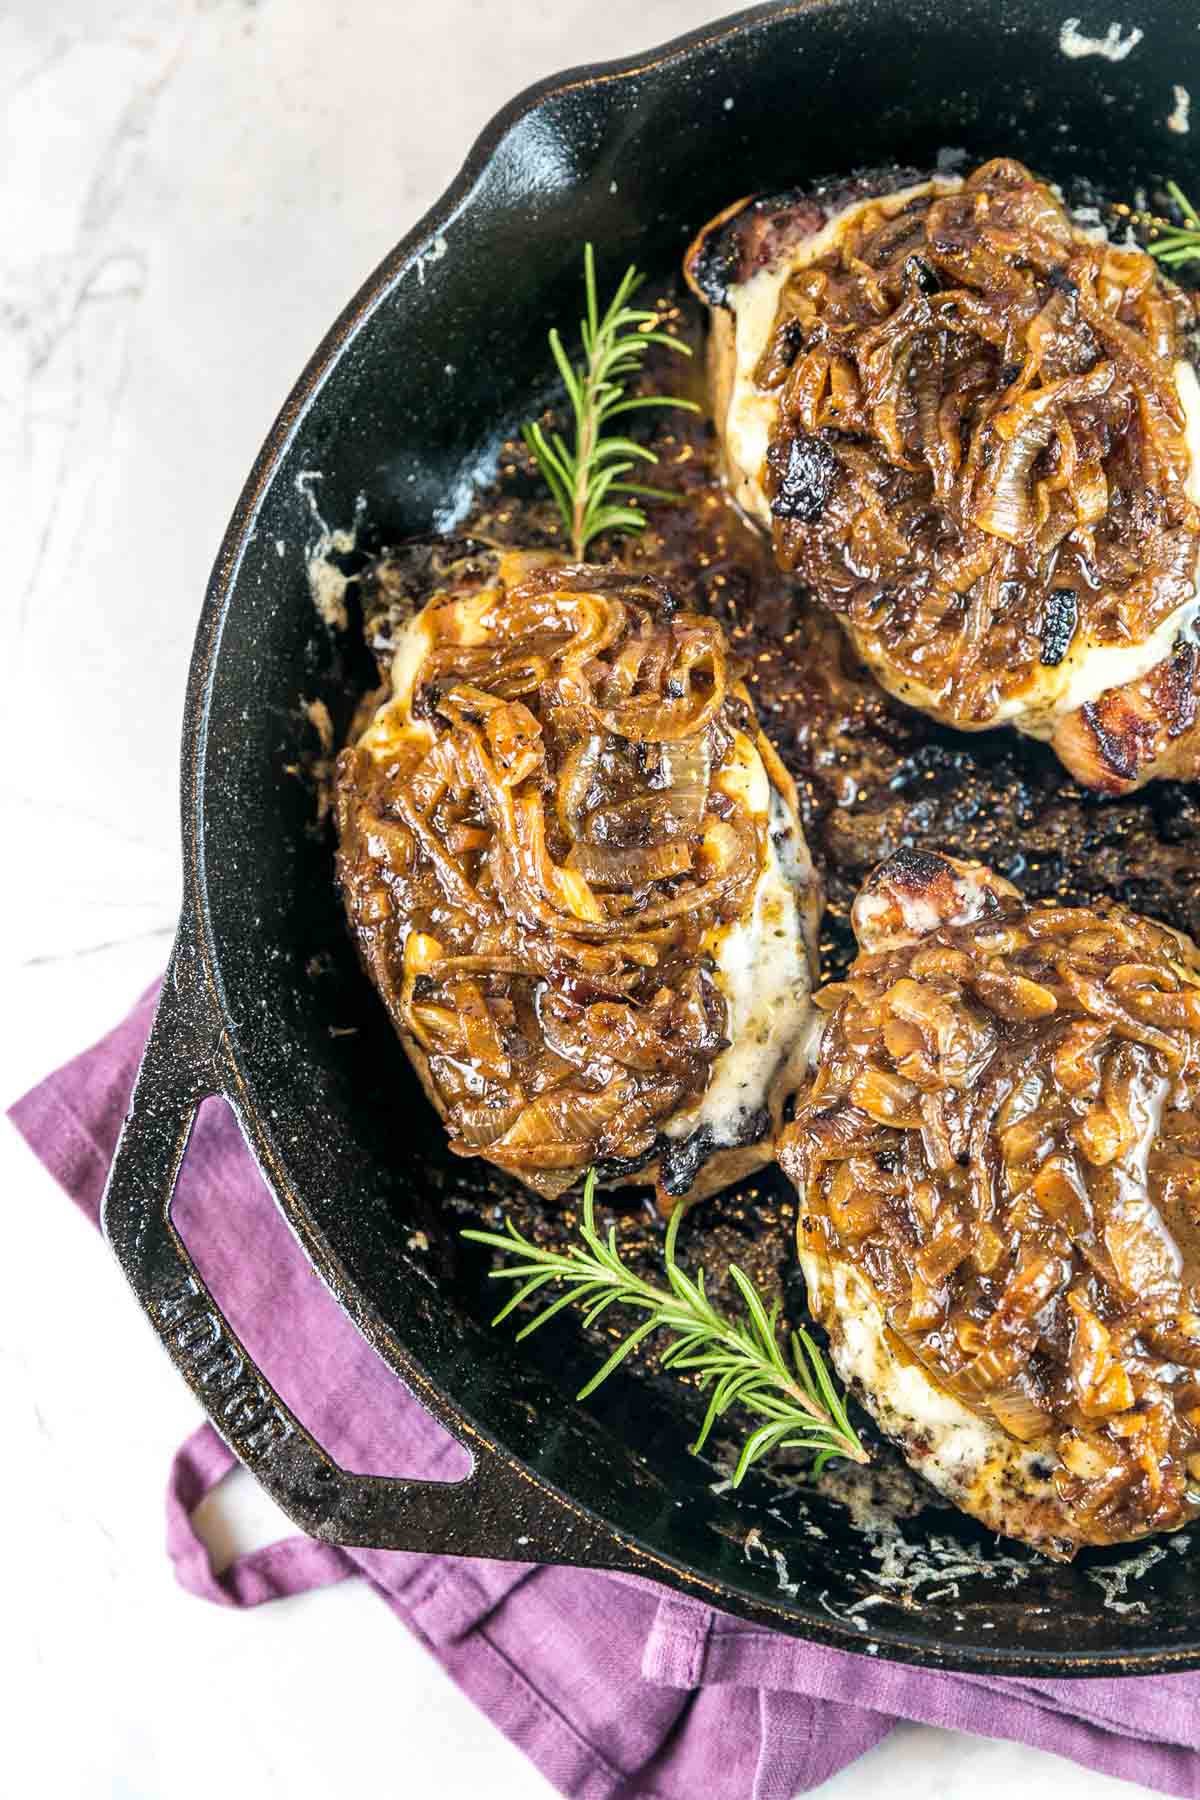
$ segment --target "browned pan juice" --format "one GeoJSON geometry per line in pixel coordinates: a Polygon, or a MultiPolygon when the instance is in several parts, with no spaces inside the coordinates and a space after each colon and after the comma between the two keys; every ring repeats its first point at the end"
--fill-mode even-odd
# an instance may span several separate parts
{"type": "MultiPolygon", "coordinates": [[[[988,863],[1033,898],[1085,903],[1107,896],[1200,938],[1200,787],[1193,783],[1154,783],[1126,798],[1104,798],[1075,785],[1050,749],[1011,730],[966,734],[942,727],[888,697],[856,659],[838,624],[775,567],[768,542],[731,506],[719,477],[715,433],[704,414],[664,411],[647,437],[660,462],[645,478],[679,496],[676,505],[650,504],[645,534],[594,542],[589,557],[652,567],[689,607],[716,615],[741,658],[761,723],[797,782],[808,843],[825,885],[826,907],[821,939],[821,978],[836,976],[855,954],[848,912],[861,881],[880,859],[903,845],[923,845],[988,863]]],[[[731,1259],[747,1270],[768,1300],[781,1294],[789,1319],[804,1318],[804,1285],[793,1254],[795,1190],[774,1168],[695,1206],[680,1237],[680,1258],[689,1269],[702,1263],[718,1296],[731,1259]]],[[[564,534],[529,454],[518,437],[503,447],[497,477],[459,529],[509,544],[564,546],[564,534]]],[[[468,1163],[445,1202],[475,1220],[485,1186],[490,1220],[505,1214],[531,1239],[544,1243],[570,1242],[578,1217],[571,1197],[550,1204],[484,1165],[468,1163]]],[[[647,365],[646,388],[703,400],[703,330],[697,304],[671,286],[656,301],[670,329],[695,350],[691,362],[663,355],[647,365]]],[[[623,1254],[647,1280],[661,1278],[661,1227],[647,1190],[628,1189],[598,1207],[601,1219],[616,1222],[623,1254]]],[[[910,1510],[924,1486],[857,1410],[855,1420],[872,1446],[875,1472],[898,1511],[910,1510]]],[[[591,1332],[597,1361],[629,1325],[619,1320],[591,1332]]],[[[641,1355],[654,1364],[653,1339],[641,1355]]]]}

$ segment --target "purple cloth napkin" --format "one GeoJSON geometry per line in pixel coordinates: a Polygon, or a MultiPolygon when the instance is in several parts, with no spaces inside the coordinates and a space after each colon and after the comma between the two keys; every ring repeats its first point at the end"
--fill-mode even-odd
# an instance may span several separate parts
{"type": "MultiPolygon", "coordinates": [[[[1179,1795],[1200,1797],[1200,1675],[1066,1682],[995,1679],[921,1671],[812,1645],[748,1625],[637,1578],[597,1572],[334,1548],[298,1536],[250,1553],[217,1576],[191,1523],[192,1510],[232,1467],[233,1457],[206,1424],[178,1451],[169,1482],[167,1544],[179,1580],[190,1592],[223,1605],[249,1606],[354,1576],[366,1579],[458,1683],[564,1794],[585,1800],[783,1800],[817,1785],[883,1738],[898,1717],[1039,1745],[1100,1771],[1179,1795]]],[[[193,1256],[248,1348],[308,1428],[343,1465],[362,1473],[454,1478],[466,1471],[467,1457],[357,1334],[309,1267],[273,1205],[228,1110],[211,1100],[200,1110],[172,1214],[193,1256]]],[[[10,1116],[33,1150],[93,1223],[155,1001],[152,991],[114,1032],[17,1102],[10,1116]]]]}

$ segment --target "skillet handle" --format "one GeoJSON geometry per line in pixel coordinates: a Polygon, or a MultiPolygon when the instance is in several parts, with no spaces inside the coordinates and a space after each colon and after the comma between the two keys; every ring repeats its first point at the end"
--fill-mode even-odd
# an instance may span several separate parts
{"type": "Polygon", "coordinates": [[[633,1566],[607,1533],[566,1498],[547,1488],[496,1446],[472,1436],[473,1469],[463,1481],[443,1482],[359,1475],[345,1471],[319,1446],[256,1366],[216,1304],[171,1220],[171,1202],[197,1109],[202,1099],[218,1093],[236,1108],[223,1034],[187,920],[180,929],[101,1205],[103,1231],[161,1342],[221,1436],[296,1525],[311,1536],[336,1545],[596,1566],[633,1566]]]}

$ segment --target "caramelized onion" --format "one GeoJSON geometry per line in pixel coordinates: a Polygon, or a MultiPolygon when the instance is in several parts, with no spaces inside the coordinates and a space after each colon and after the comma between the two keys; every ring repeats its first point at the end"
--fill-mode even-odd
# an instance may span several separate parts
{"type": "Polygon", "coordinates": [[[709,794],[712,753],[708,734],[703,733],[662,746],[659,765],[660,776],[669,799],[670,811],[680,834],[694,833],[701,824],[709,794]]]}
{"type": "Polygon", "coordinates": [[[1079,644],[1140,644],[1191,595],[1200,546],[1200,511],[1189,495],[1190,460],[1175,373],[1193,317],[1193,304],[1140,249],[1120,249],[1073,225],[1055,195],[1020,164],[1000,158],[975,170],[958,191],[917,194],[898,213],[886,198],[857,210],[822,254],[787,280],[755,379],[777,397],[767,458],[745,477],[760,483],[779,561],[845,620],[865,657],[895,692],[965,729],[992,723],[1006,700],[1024,701],[1066,652],[1041,634],[1055,594],[1070,590],[1079,644]],[[839,369],[839,401],[831,401],[833,368],[839,369]]]}
{"type": "Polygon", "coordinates": [[[692,865],[692,850],[684,839],[674,839],[644,848],[609,848],[577,841],[570,852],[569,865],[596,887],[628,890],[686,873],[692,865]]]}
{"type": "Polygon", "coordinates": [[[1045,1432],[1047,1421],[1047,1410],[1044,1405],[1039,1405],[1023,1386],[1015,1382],[995,1389],[987,1395],[987,1409],[1005,1431],[1022,1442],[1031,1442],[1045,1432]]]}
{"type": "Polygon", "coordinates": [[[973,923],[942,923],[961,914],[961,893],[947,877],[965,866],[903,852],[869,881],[853,915],[862,948],[846,979],[817,997],[827,1018],[814,1076],[780,1145],[780,1161],[799,1189],[805,1228],[870,1281],[890,1329],[939,1385],[1052,1462],[1056,1488],[1077,1541],[1107,1543],[1179,1525],[1200,1509],[1189,1465],[1200,1456],[1200,1385],[1179,1378],[1200,1363],[1200,1019],[1192,1013],[1195,950],[1174,933],[1119,907],[1030,906],[988,877],[996,904],[973,923]],[[892,914],[907,909],[907,938],[892,914]]]}
{"type": "Polygon", "coordinates": [[[971,520],[981,530],[1014,544],[1021,544],[1031,536],[1035,523],[1034,498],[1031,479],[1034,464],[1051,440],[1052,428],[1048,420],[1034,419],[1027,422],[1020,432],[1005,441],[999,451],[986,494],[972,507],[971,520]]]}

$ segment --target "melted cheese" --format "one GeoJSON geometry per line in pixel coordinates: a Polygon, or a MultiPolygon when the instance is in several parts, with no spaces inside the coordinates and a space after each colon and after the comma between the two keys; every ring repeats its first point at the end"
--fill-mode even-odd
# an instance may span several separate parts
{"type": "Polygon", "coordinates": [[[989,1525],[1034,1542],[1054,1536],[1069,1540],[1074,1534],[1053,1486],[1052,1474],[1059,1461],[1050,1438],[1024,1445],[1008,1435],[993,1419],[972,1410],[932,1380],[920,1364],[895,1348],[875,1292],[855,1267],[840,1259],[830,1260],[805,1248],[802,1240],[798,1254],[814,1314],[828,1330],[831,1358],[842,1382],[853,1387],[884,1432],[898,1440],[919,1472],[948,1498],[989,1525]]]}
{"type": "Polygon", "coordinates": [[[379,763],[386,763],[394,758],[404,742],[418,736],[427,744],[432,744],[434,736],[433,726],[428,721],[413,721],[411,712],[413,693],[419,671],[432,647],[432,629],[424,608],[406,623],[394,641],[388,692],[358,740],[358,746],[379,763]]]}
{"type": "Polygon", "coordinates": [[[403,629],[394,649],[390,672],[392,699],[407,712],[411,710],[413,693],[421,667],[432,650],[432,632],[426,611],[422,610],[403,629]]]}
{"type": "Polygon", "coordinates": [[[359,741],[361,746],[376,756],[383,755],[399,730],[412,730],[432,739],[432,730],[422,721],[414,721],[411,715],[413,695],[420,669],[434,648],[438,635],[460,645],[475,646],[488,642],[493,607],[503,606],[506,593],[555,558],[550,552],[504,549],[498,553],[494,585],[461,595],[437,595],[405,622],[391,645],[392,657],[389,672],[388,693],[359,741]],[[435,614],[442,629],[435,631],[435,614]],[[447,631],[447,621],[453,618],[452,630],[447,631]]]}
{"type": "MultiPolygon", "coordinates": [[[[412,718],[413,695],[420,670],[435,646],[434,614],[438,605],[436,599],[407,620],[391,644],[392,653],[387,694],[359,740],[359,745],[377,760],[386,760],[395,750],[401,738],[418,736],[432,744],[434,733],[429,722],[412,718]]],[[[504,566],[525,553],[506,553],[501,561],[497,588],[486,588],[453,602],[454,642],[465,645],[477,645],[488,641],[488,611],[502,601],[505,585],[514,585],[523,571],[523,565],[513,570],[504,566]]]]}
{"type": "Polygon", "coordinates": [[[798,1077],[809,1058],[812,978],[807,945],[804,903],[813,883],[812,865],[799,823],[780,794],[772,788],[761,756],[748,736],[738,733],[730,762],[719,773],[714,783],[767,825],[767,848],[747,916],[710,932],[704,947],[713,956],[713,977],[727,1004],[729,1047],[717,1057],[708,1087],[696,1106],[673,1117],[664,1128],[675,1139],[706,1126],[718,1147],[738,1143],[747,1118],[769,1104],[780,1077],[798,1077]]]}

